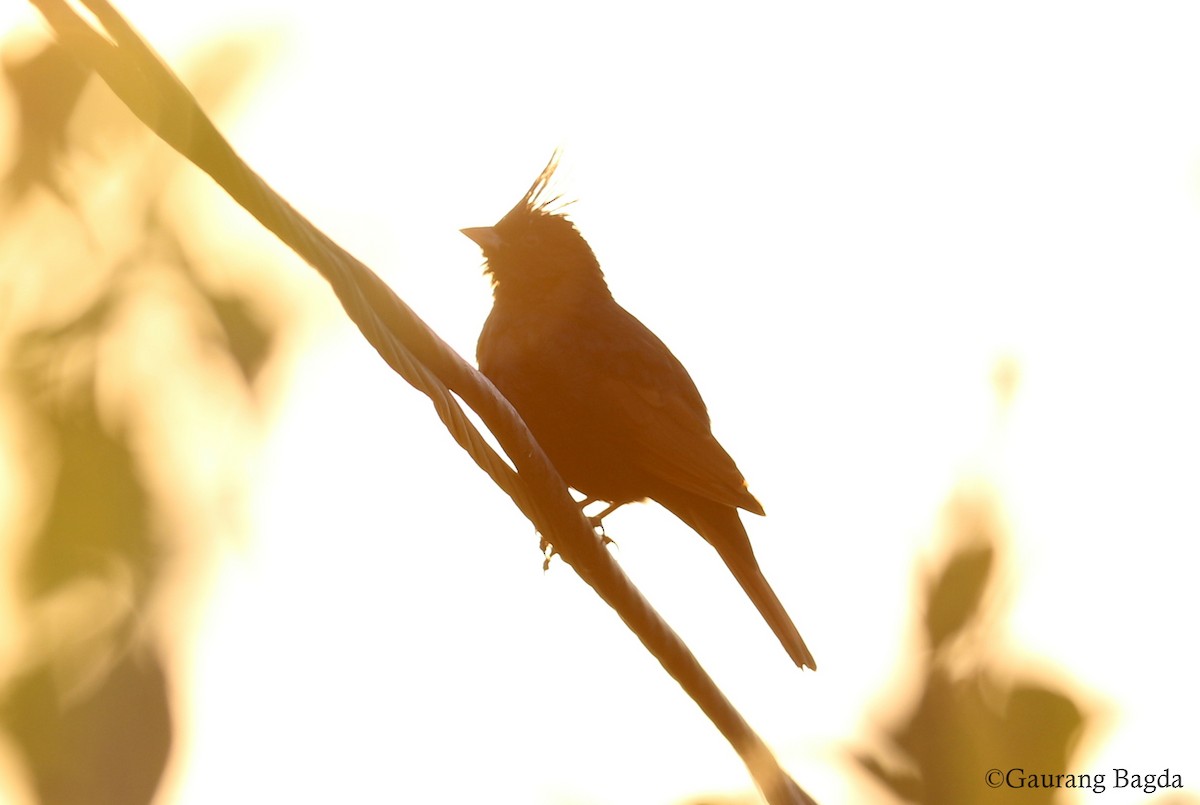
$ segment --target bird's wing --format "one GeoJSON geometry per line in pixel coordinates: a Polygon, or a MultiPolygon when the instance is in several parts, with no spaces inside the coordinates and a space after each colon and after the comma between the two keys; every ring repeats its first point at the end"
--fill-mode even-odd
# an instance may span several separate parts
{"type": "Polygon", "coordinates": [[[634,448],[629,454],[640,470],[660,481],[717,502],[762,514],[763,508],[748,490],[744,478],[732,459],[711,433],[709,417],[704,402],[685,368],[659,339],[632,316],[625,313],[638,326],[622,328],[620,336],[605,345],[604,354],[614,362],[597,375],[599,401],[626,421],[628,427],[621,429],[634,448]]]}

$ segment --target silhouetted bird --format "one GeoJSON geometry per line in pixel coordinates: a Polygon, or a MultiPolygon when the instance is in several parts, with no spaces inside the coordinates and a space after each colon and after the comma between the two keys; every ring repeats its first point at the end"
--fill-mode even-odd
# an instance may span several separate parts
{"type": "Polygon", "coordinates": [[[685,368],[650,330],[613,300],[591,248],[561,209],[552,209],[559,198],[542,199],[557,162],[554,157],[521,200],[496,225],[461,230],[482,248],[493,286],[494,304],[477,343],[479,368],[516,408],[566,483],[593,499],[617,505],[651,498],[672,512],[712,544],[797,665],[816,669],[816,663],[785,610],[761,572],[737,509],[765,514],[731,458],[712,435],[706,406],[685,368]]]}

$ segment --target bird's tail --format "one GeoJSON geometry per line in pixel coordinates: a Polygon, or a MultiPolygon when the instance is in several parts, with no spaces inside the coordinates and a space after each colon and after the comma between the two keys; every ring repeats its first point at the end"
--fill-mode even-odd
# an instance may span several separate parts
{"type": "Polygon", "coordinates": [[[666,506],[706,539],[716,550],[796,665],[816,670],[816,662],[790,617],[762,573],[737,510],[733,507],[709,501],[693,502],[687,507],[666,506]]]}

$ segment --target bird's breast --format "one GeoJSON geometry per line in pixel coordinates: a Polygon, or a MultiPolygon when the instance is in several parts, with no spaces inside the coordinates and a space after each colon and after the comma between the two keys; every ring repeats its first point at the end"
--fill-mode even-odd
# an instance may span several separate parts
{"type": "Polygon", "coordinates": [[[607,370],[603,355],[598,353],[586,316],[568,320],[562,311],[536,318],[510,312],[497,305],[485,325],[476,350],[480,369],[512,404],[570,486],[599,499],[627,501],[644,498],[624,456],[628,451],[625,423],[613,418],[613,411],[602,390],[600,378],[607,370]]]}

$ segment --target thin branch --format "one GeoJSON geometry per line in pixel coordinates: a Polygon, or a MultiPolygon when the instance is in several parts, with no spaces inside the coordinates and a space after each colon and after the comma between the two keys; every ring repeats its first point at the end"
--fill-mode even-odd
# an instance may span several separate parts
{"type": "Polygon", "coordinates": [[[82,0],[105,28],[102,36],[62,0],[31,0],[51,25],[64,46],[84,64],[97,72],[138,118],[186,158],[212,177],[228,194],[328,280],[351,319],[388,364],[409,383],[430,397],[438,415],[454,438],[509,496],[572,568],[608,603],[717,727],[742,758],[770,805],[801,805],[814,802],[780,767],[772,754],[714,683],[682,641],[654,610],[607,552],[519,416],[488,380],[443,342],[380,278],[295,211],[238,157],[176,76],[106,0],[82,0]],[[489,445],[465,415],[451,392],[456,394],[479,415],[516,468],[516,473],[489,445]]]}

